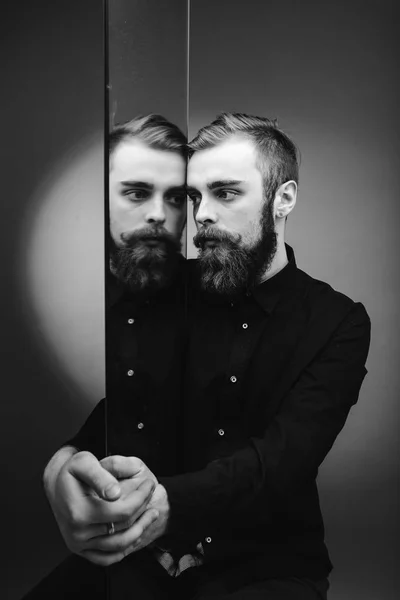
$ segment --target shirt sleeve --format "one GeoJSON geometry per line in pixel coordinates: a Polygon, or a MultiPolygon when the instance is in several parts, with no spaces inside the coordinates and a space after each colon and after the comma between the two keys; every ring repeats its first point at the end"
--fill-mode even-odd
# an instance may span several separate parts
{"type": "Polygon", "coordinates": [[[106,400],[102,399],[95,407],[74,437],[66,441],[65,445],[69,445],[74,447],[81,451],[88,451],[95,455],[98,460],[100,460],[105,457],[106,453],[106,400]]]}
{"type": "Polygon", "coordinates": [[[237,515],[251,520],[261,513],[254,509],[262,499],[263,513],[268,510],[268,497],[283,497],[294,492],[302,482],[312,480],[317,476],[318,469],[344,425],[350,409],[357,401],[361,385],[367,371],[365,367],[370,341],[370,320],[362,304],[356,303],[330,340],[303,372],[284,398],[277,413],[268,425],[262,437],[251,438],[247,446],[228,457],[213,461],[200,471],[160,479],[167,492],[171,510],[170,514],[169,533],[184,531],[201,536],[213,526],[224,527],[237,515]]]}

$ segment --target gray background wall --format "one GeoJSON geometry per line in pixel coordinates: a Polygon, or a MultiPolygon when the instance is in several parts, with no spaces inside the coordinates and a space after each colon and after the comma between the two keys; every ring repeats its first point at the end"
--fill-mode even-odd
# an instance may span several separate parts
{"type": "MultiPolygon", "coordinates": [[[[393,600],[399,597],[398,563],[399,487],[399,329],[397,324],[399,229],[399,198],[398,189],[399,155],[398,113],[398,3],[390,0],[317,2],[243,0],[191,0],[189,137],[221,111],[238,111],[278,118],[281,125],[298,144],[302,155],[298,204],[287,225],[287,239],[294,246],[299,267],[366,305],[372,321],[372,344],[367,366],[369,370],[359,401],[320,472],[320,487],[327,528],[327,539],[335,568],[332,578],[331,600],[393,600]]],[[[188,256],[194,255],[192,248],[188,245],[188,256]]]]}
{"type": "MultiPolygon", "coordinates": [[[[85,207],[76,202],[76,192],[82,193],[82,179],[78,170],[79,185],[69,174],[70,168],[81,155],[89,162],[90,174],[96,173],[101,187],[102,160],[96,149],[102,138],[103,101],[102,54],[102,2],[91,0],[87,3],[18,1],[2,8],[0,46],[2,81],[1,106],[1,201],[0,238],[2,262],[1,275],[1,351],[0,455],[2,482],[0,509],[2,517],[2,548],[0,598],[16,599],[63,557],[65,551],[41,489],[41,473],[50,455],[78,426],[94,398],[90,390],[90,378],[98,374],[97,388],[102,389],[101,345],[94,349],[96,355],[88,385],[80,386],[91,360],[85,360],[75,380],[69,367],[63,368],[63,358],[71,355],[76,324],[79,319],[85,334],[95,330],[95,340],[100,341],[102,328],[101,294],[95,302],[92,321],[89,325],[79,286],[86,273],[96,272],[84,290],[101,289],[102,197],[91,197],[85,207]],[[98,247],[100,253],[91,268],[90,262],[98,247]],[[76,249],[80,245],[81,262],[77,263],[76,249]]],[[[95,195],[100,186],[95,180],[93,187],[95,195]]]]}

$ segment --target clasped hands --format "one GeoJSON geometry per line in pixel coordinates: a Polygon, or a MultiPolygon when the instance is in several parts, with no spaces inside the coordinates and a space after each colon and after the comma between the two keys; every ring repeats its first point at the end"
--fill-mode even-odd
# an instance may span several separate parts
{"type": "Polygon", "coordinates": [[[70,551],[79,555],[98,565],[107,566],[120,561],[128,555],[145,547],[165,533],[169,512],[169,507],[166,491],[158,482],[155,476],[141,460],[135,457],[110,456],[98,461],[95,456],[88,452],[76,452],[65,461],[61,467],[49,465],[45,474],[45,487],[48,498],[63,537],[70,551]],[[114,533],[110,536],[108,532],[110,523],[114,523],[114,533]]]}

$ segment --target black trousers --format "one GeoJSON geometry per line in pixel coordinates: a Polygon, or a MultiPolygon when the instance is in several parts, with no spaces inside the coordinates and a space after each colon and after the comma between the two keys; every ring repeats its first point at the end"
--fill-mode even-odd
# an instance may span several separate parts
{"type": "Polygon", "coordinates": [[[229,573],[218,573],[218,569],[211,569],[205,566],[188,569],[176,578],[170,576],[146,550],[131,555],[121,562],[106,568],[99,567],[77,556],[72,555],[64,561],[30,592],[22,600],[118,600],[303,600],[327,600],[328,580],[316,581],[291,577],[283,579],[267,579],[254,582],[239,583],[236,577],[234,583],[230,582],[229,573]]]}

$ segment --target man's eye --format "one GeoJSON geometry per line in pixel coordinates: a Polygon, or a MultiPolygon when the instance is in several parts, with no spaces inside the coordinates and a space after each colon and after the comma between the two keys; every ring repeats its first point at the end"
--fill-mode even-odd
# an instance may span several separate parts
{"type": "Polygon", "coordinates": [[[188,197],[189,201],[190,201],[194,204],[198,203],[199,202],[201,198],[198,196],[192,195],[188,195],[188,197]]]}
{"type": "Polygon", "coordinates": [[[129,190],[124,194],[129,200],[133,202],[136,201],[142,201],[148,198],[149,193],[145,190],[129,190]]]}
{"type": "Polygon", "coordinates": [[[186,199],[184,195],[178,195],[176,196],[171,196],[168,201],[169,201],[169,203],[175,206],[181,206],[184,204],[185,200],[186,199]]]}
{"type": "Polygon", "coordinates": [[[235,198],[238,194],[238,192],[231,190],[227,190],[221,189],[216,192],[216,197],[222,200],[226,201],[230,201],[235,199],[235,198]]]}

